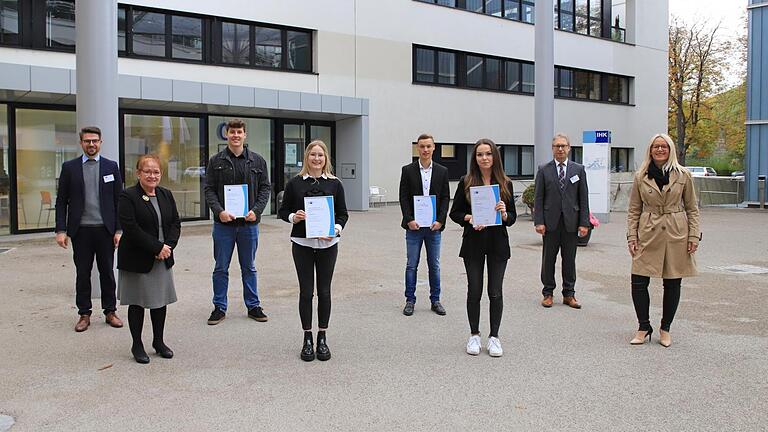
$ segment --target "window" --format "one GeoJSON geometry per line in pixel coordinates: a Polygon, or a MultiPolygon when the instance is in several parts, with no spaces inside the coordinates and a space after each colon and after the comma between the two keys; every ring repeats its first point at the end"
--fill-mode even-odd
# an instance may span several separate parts
{"type": "Polygon", "coordinates": [[[528,93],[533,94],[535,87],[535,72],[534,65],[529,63],[522,63],[522,87],[521,91],[524,93],[528,93]]]}
{"type": "Polygon", "coordinates": [[[423,48],[415,48],[415,73],[414,80],[420,82],[426,82],[430,83],[434,82],[434,75],[435,71],[434,60],[434,50],[423,48]]]}
{"type": "Polygon", "coordinates": [[[505,174],[512,178],[531,178],[533,175],[533,167],[534,163],[533,158],[534,150],[533,146],[509,145],[501,145],[499,149],[503,156],[505,174]]]}
{"type": "Polygon", "coordinates": [[[607,100],[611,102],[623,103],[628,104],[629,102],[628,78],[611,75],[607,77],[607,100]]]}
{"type": "Polygon", "coordinates": [[[589,25],[590,27],[589,34],[593,36],[599,37],[603,37],[602,30],[603,16],[602,5],[601,0],[589,0],[589,25]]]}
{"type": "Polygon", "coordinates": [[[520,20],[520,0],[504,0],[504,17],[513,20],[520,20]]]}
{"type": "Polygon", "coordinates": [[[132,34],[132,53],[139,55],[159,57],[165,57],[166,50],[165,47],[165,14],[153,12],[148,12],[140,10],[134,10],[132,15],[133,19],[132,34]]]}
{"type": "Polygon", "coordinates": [[[573,71],[569,69],[560,69],[559,80],[559,96],[564,97],[574,97],[573,80],[573,71]]]}
{"type": "Polygon", "coordinates": [[[559,29],[598,37],[602,37],[602,0],[555,0],[555,26],[559,29]]]}
{"type": "Polygon", "coordinates": [[[559,17],[559,21],[557,18],[555,23],[558,28],[568,31],[574,31],[574,0],[555,0],[556,18],[559,17]]]}
{"type": "Polygon", "coordinates": [[[449,52],[438,51],[438,83],[443,84],[456,85],[456,64],[455,53],[449,52]]]}
{"type": "Polygon", "coordinates": [[[279,29],[263,27],[254,27],[255,35],[255,65],[262,66],[279,68],[281,64],[282,51],[281,34],[279,29]]]}
{"type": "Polygon", "coordinates": [[[181,16],[171,16],[172,58],[202,61],[203,56],[202,43],[202,20],[198,18],[194,18],[181,16]]]}
{"type": "Polygon", "coordinates": [[[556,67],[556,85],[555,94],[560,97],[595,100],[625,104],[629,104],[629,78],[617,75],[586,71],[560,67],[556,67]]]}
{"type": "Polygon", "coordinates": [[[569,155],[569,160],[573,161],[577,163],[582,164],[583,162],[583,147],[580,147],[572,146],[569,155]]]}
{"type": "Polygon", "coordinates": [[[76,37],[75,32],[75,7],[74,0],[47,0],[45,3],[45,13],[46,25],[45,29],[46,41],[46,47],[55,48],[61,48],[70,50],[74,49],[76,37]]]}
{"type": "Polygon", "coordinates": [[[466,10],[473,11],[471,12],[483,13],[483,6],[484,0],[465,0],[465,6],[466,10]]]}
{"type": "Polygon", "coordinates": [[[62,163],[82,154],[76,127],[76,116],[74,111],[66,111],[35,109],[20,109],[15,110],[16,118],[15,134],[16,138],[16,216],[19,231],[54,228],[55,222],[55,215],[47,209],[52,207],[56,199],[57,184],[62,163]]]}
{"type": "Polygon", "coordinates": [[[481,88],[483,87],[483,57],[470,55],[466,55],[466,84],[468,87],[481,88]]]}
{"type": "Polygon", "coordinates": [[[501,62],[499,59],[491,58],[486,59],[485,72],[485,88],[493,90],[501,90],[501,62]]]}
{"type": "Polygon", "coordinates": [[[502,0],[485,0],[485,13],[493,16],[502,17],[502,0]]]}
{"type": "Polygon", "coordinates": [[[4,104],[0,104],[0,235],[10,234],[10,190],[9,159],[9,136],[7,118],[8,106],[4,104]]]}
{"type": "Polygon", "coordinates": [[[612,40],[624,42],[626,39],[626,4],[625,0],[612,0],[611,35],[612,40]]]}
{"type": "Polygon", "coordinates": [[[301,31],[286,31],[287,49],[287,68],[293,70],[308,71],[312,71],[311,37],[309,33],[301,31]]]}
{"type": "Polygon", "coordinates": [[[456,146],[452,144],[444,144],[440,145],[440,157],[443,159],[454,159],[456,156],[456,146]]]}
{"type": "Polygon", "coordinates": [[[248,65],[251,63],[250,48],[250,26],[245,24],[232,23],[228,22],[222,22],[222,63],[248,65]]]}
{"type": "Polygon", "coordinates": [[[126,30],[127,26],[126,19],[126,8],[120,7],[117,12],[118,20],[117,28],[118,28],[118,53],[124,53],[126,49],[126,30]]]}
{"type": "Polygon", "coordinates": [[[625,172],[632,171],[632,167],[630,166],[630,162],[634,149],[630,148],[611,148],[611,172],[625,172]]]}
{"type": "Polygon", "coordinates": [[[138,157],[151,152],[160,156],[162,176],[160,185],[172,190],[181,219],[200,218],[204,214],[205,208],[201,199],[203,172],[200,168],[205,165],[201,160],[200,129],[200,119],[195,117],[165,116],[155,115],[124,114],[124,168],[126,184],[132,184],[136,178],[135,168],[138,157]]]}
{"type": "Polygon", "coordinates": [[[519,62],[507,60],[505,63],[506,70],[505,77],[505,87],[507,91],[517,92],[521,92],[521,82],[520,71],[521,65],[519,62]]]}
{"type": "Polygon", "coordinates": [[[589,11],[588,0],[575,0],[575,32],[582,34],[589,34],[589,11]]]}
{"type": "Polygon", "coordinates": [[[19,4],[18,0],[0,0],[0,44],[15,45],[19,43],[19,25],[20,21],[19,16],[19,4]]]}
{"type": "Polygon", "coordinates": [[[521,21],[533,24],[535,21],[535,0],[522,0],[522,16],[521,21]]]}

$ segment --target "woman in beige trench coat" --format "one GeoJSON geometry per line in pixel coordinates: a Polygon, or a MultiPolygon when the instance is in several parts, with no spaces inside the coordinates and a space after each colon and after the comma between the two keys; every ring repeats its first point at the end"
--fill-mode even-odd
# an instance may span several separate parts
{"type": "Polygon", "coordinates": [[[653,330],[650,324],[649,311],[650,298],[648,288],[651,277],[663,278],[664,291],[660,338],[659,343],[666,347],[671,345],[670,327],[679,303],[681,281],[683,277],[693,276],[697,274],[695,255],[700,238],[699,223],[699,213],[691,174],[678,163],[675,143],[666,133],[653,136],[645,153],[645,160],[635,176],[630,197],[627,220],[627,237],[629,253],[632,257],[632,297],[639,324],[638,331],[630,343],[634,345],[644,344],[646,337],[650,340],[653,330]]]}

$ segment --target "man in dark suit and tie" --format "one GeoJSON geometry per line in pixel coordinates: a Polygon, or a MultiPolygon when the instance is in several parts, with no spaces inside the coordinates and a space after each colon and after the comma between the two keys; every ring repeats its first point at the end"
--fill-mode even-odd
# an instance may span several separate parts
{"type": "Polygon", "coordinates": [[[543,235],[543,247],[541,273],[543,299],[541,303],[543,307],[550,308],[553,303],[553,293],[556,286],[555,277],[555,264],[559,250],[562,258],[562,285],[563,303],[575,309],[580,309],[581,305],[575,298],[577,236],[581,237],[587,234],[589,225],[589,211],[587,177],[583,166],[568,159],[571,145],[567,136],[559,133],[555,135],[552,144],[554,160],[540,166],[535,179],[534,223],[536,232],[543,235]]]}
{"type": "Polygon", "coordinates": [[[119,196],[122,189],[122,180],[119,168],[117,163],[99,155],[101,143],[101,131],[98,127],[91,126],[82,128],[79,134],[83,155],[63,163],[59,180],[56,203],[56,242],[63,248],[67,248],[69,236],[72,240],[72,244],[76,274],[76,303],[80,317],[75,327],[75,331],[80,332],[87,330],[90,324],[90,316],[92,312],[91,291],[91,272],[95,255],[100,277],[101,301],[106,323],[113,327],[122,327],[123,323],[116,314],[115,278],[113,268],[114,250],[118,245],[121,234],[118,220],[116,216],[119,196]]]}
{"type": "Polygon", "coordinates": [[[422,244],[426,246],[429,277],[431,309],[439,315],[445,315],[446,311],[440,302],[440,268],[439,264],[441,237],[441,233],[445,226],[449,206],[450,194],[447,168],[434,162],[432,158],[435,147],[433,136],[422,133],[417,140],[417,146],[419,153],[419,160],[402,167],[399,191],[399,201],[403,217],[401,225],[406,231],[407,261],[405,275],[405,291],[406,303],[402,313],[408,317],[414,313],[416,282],[422,244]],[[414,196],[429,196],[436,195],[435,212],[435,221],[429,226],[419,226],[415,219],[414,204],[414,196]]]}

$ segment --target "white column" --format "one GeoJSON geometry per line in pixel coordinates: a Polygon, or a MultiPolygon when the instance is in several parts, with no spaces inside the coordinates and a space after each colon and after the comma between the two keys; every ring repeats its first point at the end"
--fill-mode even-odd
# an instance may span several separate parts
{"type": "Polygon", "coordinates": [[[369,139],[368,124],[369,120],[367,115],[336,121],[336,157],[337,161],[336,174],[341,180],[344,186],[346,203],[349,210],[368,210],[369,200],[369,178],[370,174],[369,163],[369,139]]]}
{"type": "MultiPolygon", "coordinates": [[[[76,0],[76,114],[78,130],[86,126],[98,126],[102,132],[102,140],[101,155],[119,163],[119,134],[117,86],[118,82],[117,59],[117,0],[76,0]]],[[[91,274],[92,298],[100,298],[100,286],[97,267],[95,263],[91,274]]]]}
{"type": "Polygon", "coordinates": [[[552,158],[551,141],[554,133],[554,24],[553,0],[537,0],[535,12],[535,115],[534,146],[536,165],[541,165],[552,158]]]}
{"type": "Polygon", "coordinates": [[[117,91],[118,80],[117,59],[117,0],[77,0],[76,6],[76,112],[78,129],[87,126],[98,126],[102,131],[102,143],[101,154],[106,157],[119,162],[118,100],[117,91]]]}

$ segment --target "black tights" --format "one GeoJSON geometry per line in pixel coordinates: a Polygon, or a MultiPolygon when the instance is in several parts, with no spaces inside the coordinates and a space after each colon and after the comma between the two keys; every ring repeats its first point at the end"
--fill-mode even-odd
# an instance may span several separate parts
{"type": "Polygon", "coordinates": [[[321,331],[327,329],[331,313],[331,284],[338,251],[338,244],[325,249],[314,249],[293,243],[292,252],[300,288],[299,297],[299,313],[303,330],[308,331],[312,330],[312,318],[313,294],[315,290],[315,274],[318,300],[318,326],[321,331]]]}
{"type": "MultiPolygon", "coordinates": [[[[144,307],[136,305],[129,305],[128,312],[128,318],[129,326],[134,346],[143,346],[141,337],[144,318],[144,307]]],[[[163,338],[167,307],[163,306],[162,308],[150,309],[150,314],[153,331],[153,345],[164,345],[163,338]]]]}
{"type": "MultiPolygon", "coordinates": [[[[464,258],[464,262],[468,281],[468,287],[466,305],[471,334],[479,334],[480,306],[483,290],[483,281],[484,267],[486,263],[486,255],[478,257],[464,258]]],[[[497,338],[503,312],[503,299],[502,288],[504,275],[507,263],[507,259],[499,259],[489,255],[487,259],[488,277],[488,284],[487,288],[489,300],[490,330],[489,336],[497,338]]]]}
{"type": "MultiPolygon", "coordinates": [[[[650,331],[651,327],[649,317],[650,298],[648,288],[650,281],[650,277],[632,274],[631,278],[632,288],[631,292],[634,306],[638,320],[640,331],[650,331]]],[[[675,315],[680,300],[681,278],[675,279],[663,279],[664,294],[663,297],[663,310],[661,324],[661,329],[668,332],[675,315]]]]}

